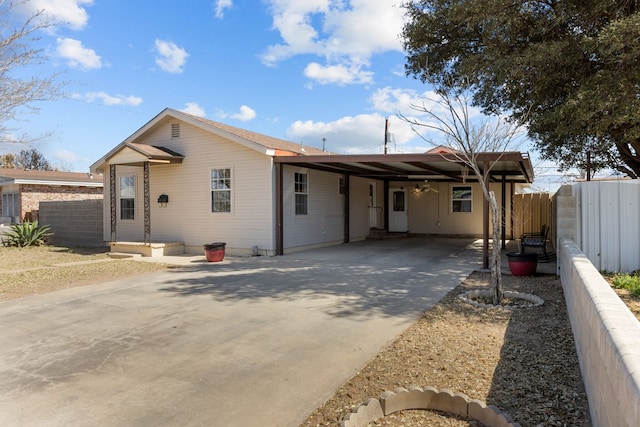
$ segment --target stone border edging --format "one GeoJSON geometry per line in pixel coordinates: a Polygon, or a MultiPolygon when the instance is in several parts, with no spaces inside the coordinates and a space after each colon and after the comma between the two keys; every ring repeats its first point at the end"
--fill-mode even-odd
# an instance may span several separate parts
{"type": "Polygon", "coordinates": [[[498,306],[490,304],[481,303],[473,300],[472,297],[480,297],[478,296],[491,297],[493,294],[493,290],[481,289],[476,290],[470,290],[458,295],[458,297],[465,302],[479,308],[501,308],[510,310],[517,308],[529,308],[543,305],[544,300],[536,295],[525,293],[510,291],[503,291],[503,297],[525,300],[532,304],[523,306],[517,305],[502,305],[498,306]]]}
{"type": "Polygon", "coordinates": [[[399,411],[412,409],[441,411],[467,418],[475,419],[488,427],[521,427],[520,423],[515,423],[507,413],[503,413],[496,407],[475,399],[470,398],[463,393],[455,393],[447,389],[439,389],[429,386],[422,388],[414,386],[408,389],[400,387],[392,391],[385,391],[379,399],[371,398],[365,403],[358,406],[342,420],[341,427],[364,427],[368,424],[378,419],[399,411]]]}

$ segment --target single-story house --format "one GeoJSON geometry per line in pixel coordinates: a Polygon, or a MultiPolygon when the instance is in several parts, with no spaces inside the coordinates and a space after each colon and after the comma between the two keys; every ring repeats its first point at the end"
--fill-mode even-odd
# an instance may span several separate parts
{"type": "Polygon", "coordinates": [[[103,199],[103,177],[85,173],[35,170],[27,170],[8,168],[0,168],[0,223],[19,223],[25,220],[38,220],[39,205],[41,201],[65,200],[103,199]]]}
{"type": "MultiPolygon", "coordinates": [[[[91,173],[103,173],[105,197],[105,240],[113,244],[131,242],[149,246],[158,242],[178,242],[180,252],[201,253],[203,243],[225,242],[228,253],[240,255],[258,254],[271,255],[365,239],[374,231],[453,236],[488,236],[488,210],[476,178],[446,150],[437,150],[422,154],[339,155],[212,121],[171,109],[165,109],[91,166],[91,173]]],[[[528,155],[518,152],[501,153],[480,153],[477,158],[484,166],[494,163],[489,179],[498,200],[504,207],[505,233],[510,234],[510,197],[519,183],[532,183],[533,171],[528,155]]]]}

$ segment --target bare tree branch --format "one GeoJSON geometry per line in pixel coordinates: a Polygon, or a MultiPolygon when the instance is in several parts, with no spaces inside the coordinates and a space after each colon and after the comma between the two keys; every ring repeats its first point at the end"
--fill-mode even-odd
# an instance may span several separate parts
{"type": "Polygon", "coordinates": [[[33,72],[32,67],[45,63],[48,59],[43,50],[32,47],[39,39],[36,32],[48,28],[53,24],[44,17],[43,11],[39,11],[30,16],[21,25],[15,26],[12,19],[18,6],[22,5],[26,0],[16,2],[6,1],[0,1],[0,143],[13,142],[32,142],[27,135],[14,136],[15,128],[10,127],[10,122],[21,120],[25,113],[36,113],[40,110],[36,102],[55,100],[63,96],[61,89],[62,84],[58,79],[60,74],[44,75],[33,72]]]}
{"type": "Polygon", "coordinates": [[[424,140],[433,145],[439,145],[429,136],[425,136],[421,129],[434,130],[445,137],[446,145],[454,151],[442,157],[450,161],[463,164],[473,171],[491,210],[492,228],[491,277],[495,292],[493,300],[494,304],[499,304],[502,298],[500,263],[501,212],[494,193],[489,187],[488,178],[492,169],[501,159],[501,155],[494,161],[478,164],[478,154],[487,152],[502,153],[513,150],[521,144],[520,137],[523,133],[521,126],[498,117],[494,118],[482,117],[472,118],[469,109],[471,103],[467,89],[441,85],[436,89],[437,99],[426,98],[421,104],[412,104],[411,108],[427,118],[426,122],[399,113],[400,118],[409,123],[414,131],[424,140]],[[429,108],[428,105],[433,105],[439,108],[429,108]]]}

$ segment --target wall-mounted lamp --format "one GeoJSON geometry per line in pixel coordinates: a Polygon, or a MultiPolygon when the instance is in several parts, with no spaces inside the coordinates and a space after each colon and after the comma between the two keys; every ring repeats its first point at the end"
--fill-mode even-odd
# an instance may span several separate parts
{"type": "Polygon", "coordinates": [[[158,197],[158,200],[157,200],[161,207],[166,207],[167,204],[169,200],[168,195],[164,194],[163,194],[158,197]]]}

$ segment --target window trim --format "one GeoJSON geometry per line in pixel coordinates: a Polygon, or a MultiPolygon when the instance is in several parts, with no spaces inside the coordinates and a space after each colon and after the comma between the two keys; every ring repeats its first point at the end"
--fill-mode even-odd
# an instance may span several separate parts
{"type": "Polygon", "coordinates": [[[0,211],[0,216],[7,217],[11,217],[11,218],[20,216],[20,201],[19,192],[1,192],[1,202],[2,208],[0,211]],[[11,204],[12,212],[8,212],[8,205],[10,204],[5,201],[11,196],[11,204]]]}
{"type": "Polygon", "coordinates": [[[309,207],[309,178],[308,173],[302,172],[294,172],[294,214],[297,216],[304,216],[308,215],[309,207]],[[304,180],[300,180],[297,178],[301,178],[304,177],[304,180]]]}
{"type": "Polygon", "coordinates": [[[212,167],[209,172],[211,201],[210,210],[211,214],[229,214],[233,212],[233,198],[234,176],[232,167],[212,167]],[[214,202],[214,193],[228,193],[228,210],[214,210],[215,205],[214,202]],[[229,176],[220,178],[220,177],[215,178],[218,182],[228,180],[228,188],[214,188],[214,177],[213,175],[214,171],[228,171],[229,176]]]}
{"type": "Polygon", "coordinates": [[[469,213],[473,213],[473,186],[469,184],[463,185],[451,185],[450,190],[450,212],[455,214],[462,213],[462,214],[469,213]],[[470,194],[468,198],[454,198],[454,191],[458,188],[469,188],[470,194]],[[469,211],[463,210],[458,210],[454,209],[454,201],[463,202],[469,202],[469,211]]]}
{"type": "Polygon", "coordinates": [[[128,174],[126,175],[120,175],[118,182],[118,194],[119,216],[119,220],[124,221],[135,221],[137,216],[136,213],[137,205],[136,201],[137,197],[137,176],[134,174],[128,174]],[[122,180],[130,177],[133,181],[132,189],[133,187],[133,197],[123,197],[122,195],[123,189],[122,180]],[[133,200],[133,208],[123,208],[123,200],[133,200]],[[131,211],[132,218],[123,218],[124,209],[126,209],[131,211]]]}

